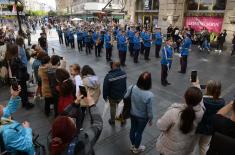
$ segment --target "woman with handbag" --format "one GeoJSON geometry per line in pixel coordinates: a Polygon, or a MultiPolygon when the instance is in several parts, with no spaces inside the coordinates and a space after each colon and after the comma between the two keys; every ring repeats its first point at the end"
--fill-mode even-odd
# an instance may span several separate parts
{"type": "Polygon", "coordinates": [[[12,77],[16,77],[18,83],[21,87],[20,98],[21,96],[22,102],[22,106],[26,108],[27,110],[32,108],[35,106],[31,103],[30,103],[28,99],[27,86],[26,82],[29,80],[29,75],[27,71],[27,67],[23,64],[18,55],[18,46],[15,44],[7,44],[7,49],[5,57],[5,62],[8,69],[10,79],[12,77]]]}
{"type": "Polygon", "coordinates": [[[142,134],[147,124],[152,125],[152,120],[153,116],[152,109],[152,105],[154,96],[152,92],[150,90],[152,85],[151,74],[152,73],[146,72],[145,72],[140,75],[136,85],[132,86],[129,87],[126,94],[124,98],[126,98],[130,97],[131,99],[131,107],[130,111],[131,125],[130,133],[131,147],[131,151],[135,154],[137,154],[144,151],[145,150],[145,146],[141,145],[142,134]]]}
{"type": "Polygon", "coordinates": [[[196,87],[191,87],[186,90],[184,97],[186,104],[178,104],[176,103],[171,105],[164,115],[157,121],[157,126],[162,132],[158,138],[156,145],[158,151],[163,155],[190,155],[194,154],[194,148],[198,141],[198,137],[195,133],[198,124],[201,120],[204,113],[202,106],[202,99],[203,95],[200,89],[196,87]]]}

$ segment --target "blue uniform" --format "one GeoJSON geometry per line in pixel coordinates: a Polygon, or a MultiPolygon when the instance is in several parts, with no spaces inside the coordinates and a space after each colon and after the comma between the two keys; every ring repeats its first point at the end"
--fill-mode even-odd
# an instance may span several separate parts
{"type": "Polygon", "coordinates": [[[140,37],[143,38],[144,38],[145,32],[143,30],[140,34],[140,37]]]}
{"type": "Polygon", "coordinates": [[[155,45],[162,45],[162,37],[161,32],[157,32],[155,35],[155,45]]]}
{"type": "Polygon", "coordinates": [[[83,33],[81,31],[77,31],[77,40],[80,41],[83,39],[83,33]]]}
{"type": "Polygon", "coordinates": [[[133,39],[133,45],[134,43],[133,49],[136,50],[140,50],[141,46],[141,42],[140,37],[134,36],[133,39]]]}
{"type": "Polygon", "coordinates": [[[127,34],[128,40],[129,38],[129,43],[133,43],[133,39],[135,35],[135,34],[132,30],[128,30],[127,34]]]}
{"type": "Polygon", "coordinates": [[[190,38],[188,37],[186,37],[183,41],[183,42],[181,46],[181,50],[180,53],[181,51],[181,56],[187,56],[189,54],[189,50],[192,44],[192,42],[190,38]]]}
{"type": "MultiPolygon", "coordinates": [[[[94,32],[92,36],[93,41],[95,44],[99,37],[101,39],[100,36],[100,34],[96,32],[94,32]]],[[[100,41],[101,41],[101,40],[100,40],[100,41]]]]}
{"type": "Polygon", "coordinates": [[[69,41],[73,41],[74,39],[74,35],[73,31],[69,31],[68,36],[69,37],[69,41]]]}
{"type": "Polygon", "coordinates": [[[146,32],[143,36],[144,46],[147,47],[151,47],[151,35],[147,33],[146,32]]]}
{"type": "Polygon", "coordinates": [[[111,41],[111,36],[108,34],[107,33],[104,37],[105,45],[106,48],[112,48],[111,41]]]}
{"type": "Polygon", "coordinates": [[[168,65],[168,63],[170,67],[171,66],[173,58],[173,50],[171,46],[166,45],[162,50],[162,55],[161,64],[164,65],[168,65]]]}
{"type": "Polygon", "coordinates": [[[85,30],[83,33],[83,38],[85,43],[89,42],[88,41],[88,37],[87,39],[88,34],[85,30]]]}
{"type": "Polygon", "coordinates": [[[122,52],[126,52],[127,50],[127,42],[126,44],[127,39],[126,41],[126,36],[120,35],[118,35],[117,38],[117,44],[118,50],[122,52]]]}

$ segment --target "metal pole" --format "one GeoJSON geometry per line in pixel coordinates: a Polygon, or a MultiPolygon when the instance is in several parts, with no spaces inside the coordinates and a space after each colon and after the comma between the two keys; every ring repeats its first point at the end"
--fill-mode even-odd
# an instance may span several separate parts
{"type": "MultiPolygon", "coordinates": [[[[20,35],[23,31],[22,30],[21,21],[18,9],[17,8],[17,4],[18,0],[15,0],[15,4],[16,8],[17,18],[19,26],[19,33],[20,35]]],[[[23,5],[23,4],[22,3],[22,5],[23,5]]]]}

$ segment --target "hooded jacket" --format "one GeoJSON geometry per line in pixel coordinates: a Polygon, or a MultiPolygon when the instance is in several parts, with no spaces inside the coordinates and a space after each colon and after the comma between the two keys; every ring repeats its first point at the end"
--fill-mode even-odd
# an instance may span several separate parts
{"type": "Polygon", "coordinates": [[[197,133],[208,135],[212,135],[213,133],[213,128],[212,123],[213,117],[225,104],[225,100],[222,98],[217,99],[219,100],[214,100],[212,96],[204,96],[203,99],[204,106],[205,108],[205,112],[202,119],[197,128],[197,133]]]}
{"type": "MultiPolygon", "coordinates": [[[[91,98],[92,96],[96,104],[98,102],[101,91],[100,88],[100,83],[98,77],[99,76],[93,75],[89,75],[85,77],[83,77],[82,82],[85,87],[88,93],[89,92],[91,96],[91,98]]],[[[81,106],[87,105],[86,104],[82,99],[80,105],[81,103],[81,106]]]]}

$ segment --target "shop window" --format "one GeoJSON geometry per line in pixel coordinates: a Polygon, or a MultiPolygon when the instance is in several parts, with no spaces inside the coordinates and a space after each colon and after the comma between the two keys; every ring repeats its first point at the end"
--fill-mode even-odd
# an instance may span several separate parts
{"type": "Polygon", "coordinates": [[[144,0],[137,0],[136,3],[136,10],[144,10],[144,0]]]}
{"type": "Polygon", "coordinates": [[[188,0],[188,2],[187,9],[190,10],[198,10],[198,0],[188,0]]]}
{"type": "Polygon", "coordinates": [[[213,2],[213,0],[200,0],[199,10],[212,10],[213,2]]]}
{"type": "Polygon", "coordinates": [[[213,7],[213,10],[225,10],[226,6],[227,0],[215,0],[213,7]]]}
{"type": "Polygon", "coordinates": [[[202,11],[206,10],[204,11],[220,10],[225,10],[227,0],[188,0],[187,9],[190,10],[204,10],[202,11]]]}
{"type": "Polygon", "coordinates": [[[159,0],[136,0],[136,10],[159,10],[159,0]]]}
{"type": "Polygon", "coordinates": [[[153,8],[151,9],[155,10],[159,10],[159,0],[153,0],[153,6],[152,4],[153,8]]]}

